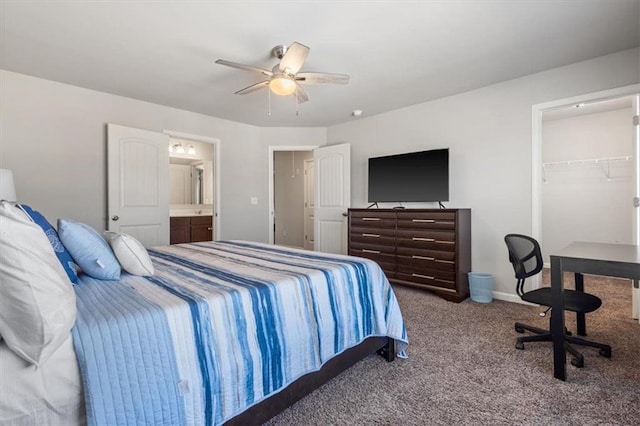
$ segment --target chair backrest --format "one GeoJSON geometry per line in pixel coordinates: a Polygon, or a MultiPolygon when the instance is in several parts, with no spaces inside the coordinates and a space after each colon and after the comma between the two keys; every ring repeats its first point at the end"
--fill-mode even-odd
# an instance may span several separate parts
{"type": "Polygon", "coordinates": [[[517,288],[518,294],[522,295],[524,279],[537,274],[543,269],[543,261],[541,251],[539,244],[535,239],[525,235],[515,234],[509,234],[504,237],[509,253],[509,260],[512,264],[515,273],[515,277],[518,279],[517,288]]]}

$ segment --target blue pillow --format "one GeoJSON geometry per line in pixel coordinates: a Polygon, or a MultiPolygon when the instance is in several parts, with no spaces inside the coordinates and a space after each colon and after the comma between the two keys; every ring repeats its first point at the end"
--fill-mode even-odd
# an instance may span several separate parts
{"type": "Polygon", "coordinates": [[[101,235],[97,233],[94,229],[85,224],[68,220],[58,219],[58,231],[60,239],[82,271],[93,278],[105,280],[116,280],[120,278],[121,270],[120,264],[108,244],[101,235]]]}
{"type": "Polygon", "coordinates": [[[31,219],[35,223],[40,226],[48,238],[58,259],[63,267],[67,275],[72,283],[77,283],[78,278],[72,256],[70,254],[61,242],[55,229],[40,212],[34,210],[28,205],[21,204],[19,206],[31,219]]]}

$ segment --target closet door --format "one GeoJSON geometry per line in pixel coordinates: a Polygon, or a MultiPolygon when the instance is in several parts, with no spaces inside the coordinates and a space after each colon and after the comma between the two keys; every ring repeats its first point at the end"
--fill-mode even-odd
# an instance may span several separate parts
{"type": "Polygon", "coordinates": [[[108,229],[112,231],[126,233],[135,237],[146,247],[169,245],[169,135],[112,124],[108,124],[107,130],[108,136],[107,150],[108,154],[108,198],[107,202],[108,216],[108,229]]]}

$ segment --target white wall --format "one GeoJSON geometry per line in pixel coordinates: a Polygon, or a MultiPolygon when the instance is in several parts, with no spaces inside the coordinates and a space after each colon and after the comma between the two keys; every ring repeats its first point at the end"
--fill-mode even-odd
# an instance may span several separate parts
{"type": "Polygon", "coordinates": [[[340,141],[352,143],[352,207],[366,207],[366,166],[368,157],[380,155],[444,147],[450,147],[450,201],[447,207],[468,207],[472,209],[472,264],[475,271],[493,273],[495,277],[495,292],[513,296],[515,284],[503,239],[504,235],[511,232],[530,234],[532,229],[532,187],[531,183],[532,151],[532,105],[558,99],[634,84],[640,82],[639,49],[632,49],[592,60],[559,68],[453,96],[330,127],[327,132],[328,144],[340,141]]]}
{"type": "Polygon", "coordinates": [[[543,122],[542,139],[542,153],[543,163],[557,163],[545,168],[545,182],[542,186],[542,237],[540,242],[545,261],[549,263],[549,253],[557,251],[573,241],[589,241],[611,243],[632,243],[632,229],[633,165],[633,161],[623,161],[591,163],[556,164],[563,161],[633,156],[632,145],[633,141],[632,110],[628,108],[543,122]]]}
{"type": "Polygon", "coordinates": [[[40,210],[53,223],[59,218],[70,218],[84,222],[99,230],[106,226],[106,123],[113,123],[160,132],[166,130],[221,139],[221,232],[218,237],[268,242],[268,175],[267,157],[269,145],[284,143],[323,145],[326,139],[325,128],[265,129],[195,113],[37,78],[0,69],[0,167],[13,169],[19,200],[40,210]],[[252,195],[261,200],[257,206],[249,204],[252,195]]]}

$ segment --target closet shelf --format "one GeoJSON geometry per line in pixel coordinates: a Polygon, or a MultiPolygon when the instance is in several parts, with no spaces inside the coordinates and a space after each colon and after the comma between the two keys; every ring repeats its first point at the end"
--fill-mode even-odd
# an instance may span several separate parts
{"type": "Polygon", "coordinates": [[[549,162],[543,163],[543,168],[558,166],[582,165],[595,164],[605,164],[613,162],[630,161],[634,158],[630,156],[619,156],[617,157],[606,157],[590,159],[574,160],[561,161],[553,162],[549,162]]]}
{"type": "Polygon", "coordinates": [[[610,181],[612,180],[610,167],[612,163],[623,162],[628,162],[633,160],[633,156],[620,156],[616,157],[606,157],[590,159],[574,160],[542,163],[543,168],[542,172],[543,182],[548,183],[547,174],[547,169],[559,166],[572,166],[576,165],[580,166],[589,165],[596,165],[600,166],[605,177],[610,181]]]}

